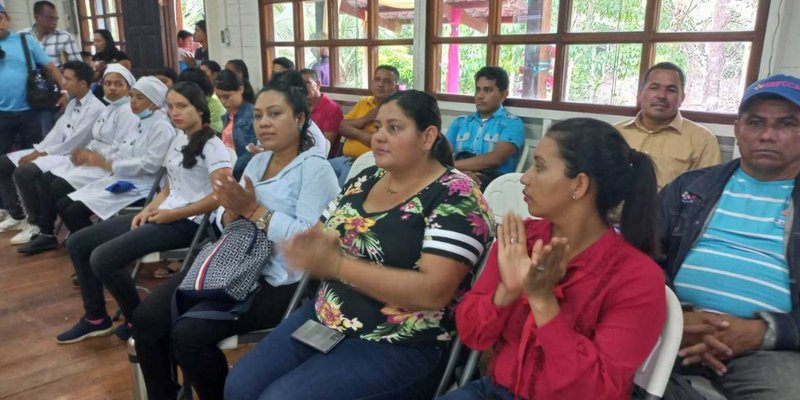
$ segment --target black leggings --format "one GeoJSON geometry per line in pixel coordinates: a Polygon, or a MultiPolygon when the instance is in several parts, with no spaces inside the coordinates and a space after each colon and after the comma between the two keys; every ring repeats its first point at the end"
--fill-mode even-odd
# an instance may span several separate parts
{"type": "Polygon", "coordinates": [[[152,252],[188,247],[198,229],[198,225],[187,218],[166,224],[147,223],[135,229],[131,229],[131,222],[135,215],[130,214],[111,218],[72,233],[67,241],[67,248],[79,280],[86,318],[92,319],[102,318],[107,315],[103,286],[113,295],[126,319],[130,320],[140,300],[135,284],[125,267],[130,263],[152,252]]]}
{"type": "Polygon", "coordinates": [[[264,283],[251,308],[236,321],[228,321],[182,318],[173,326],[171,316],[171,303],[173,294],[188,271],[188,267],[154,290],[136,309],[133,319],[133,336],[135,340],[137,354],[146,384],[149,399],[176,399],[178,388],[174,374],[176,362],[180,365],[184,375],[189,380],[201,399],[222,399],[228,366],[224,353],[216,347],[219,341],[234,335],[276,326],[281,319],[296,288],[296,284],[276,287],[264,283]]]}

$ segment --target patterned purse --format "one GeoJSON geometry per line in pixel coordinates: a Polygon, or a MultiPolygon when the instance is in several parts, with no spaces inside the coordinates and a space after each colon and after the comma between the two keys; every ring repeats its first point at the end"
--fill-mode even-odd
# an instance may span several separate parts
{"type": "Polygon", "coordinates": [[[259,288],[258,279],[263,268],[269,262],[273,249],[266,233],[258,228],[249,220],[241,219],[232,222],[225,226],[220,237],[216,242],[207,244],[201,249],[185,277],[178,288],[182,296],[192,299],[202,300],[242,301],[259,288]]]}

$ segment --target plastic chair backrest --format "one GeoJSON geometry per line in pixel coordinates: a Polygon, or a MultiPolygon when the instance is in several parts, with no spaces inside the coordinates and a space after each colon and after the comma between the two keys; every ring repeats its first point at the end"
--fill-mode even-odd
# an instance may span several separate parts
{"type": "Polygon", "coordinates": [[[372,151],[368,151],[357,158],[353,163],[350,170],[347,175],[346,180],[347,182],[359,174],[365,169],[374,165],[375,165],[375,159],[374,155],[372,151]]]}
{"type": "Polygon", "coordinates": [[[521,153],[520,158],[515,168],[515,172],[521,173],[525,171],[525,166],[528,165],[530,160],[533,156],[532,155],[535,148],[538,144],[540,140],[532,139],[526,139],[521,153]]]}
{"type": "MultiPolygon", "coordinates": [[[[446,393],[453,383],[459,386],[457,382],[453,382],[453,377],[463,349],[465,348],[457,335],[455,336],[451,342],[450,351],[447,363],[441,379],[434,394],[434,398],[438,398],[446,393]]],[[[473,286],[485,267],[490,251],[486,250],[482,255],[478,262],[477,268],[471,283],[473,286]]]]}
{"type": "Polygon", "coordinates": [[[667,315],[661,334],[655,346],[647,358],[637,371],[634,378],[634,384],[642,388],[650,395],[661,398],[665,392],[681,342],[683,330],[683,314],[679,300],[669,287],[666,287],[667,315]]]}
{"type": "Polygon", "coordinates": [[[484,196],[492,211],[495,216],[496,222],[500,223],[503,215],[510,211],[524,218],[530,217],[528,211],[528,207],[523,198],[522,191],[524,187],[520,180],[522,173],[508,173],[498,177],[490,183],[484,192],[484,196]]]}

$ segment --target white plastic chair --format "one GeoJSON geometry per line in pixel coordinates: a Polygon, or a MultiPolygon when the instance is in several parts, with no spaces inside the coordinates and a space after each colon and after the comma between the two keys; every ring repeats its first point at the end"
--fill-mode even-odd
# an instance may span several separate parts
{"type": "Polygon", "coordinates": [[[498,177],[489,184],[484,192],[484,196],[495,217],[497,223],[501,223],[503,215],[510,211],[524,218],[529,216],[527,203],[524,201],[522,192],[524,187],[520,180],[523,174],[519,173],[509,173],[498,177]]]}
{"type": "Polygon", "coordinates": [[[515,172],[519,173],[523,173],[525,170],[525,166],[529,164],[529,162],[532,157],[533,152],[535,148],[538,144],[540,140],[534,139],[526,139],[523,149],[518,162],[515,168],[515,172]]]}
{"type": "Polygon", "coordinates": [[[661,399],[666,389],[681,342],[683,330],[683,314],[679,300],[670,288],[666,286],[667,314],[661,334],[656,344],[648,357],[637,371],[634,377],[634,384],[645,390],[649,399],[661,399]]]}
{"type": "Polygon", "coordinates": [[[365,169],[374,165],[375,165],[375,159],[374,155],[372,151],[368,151],[357,158],[354,161],[349,172],[348,172],[345,182],[349,181],[360,173],[365,169]]]}

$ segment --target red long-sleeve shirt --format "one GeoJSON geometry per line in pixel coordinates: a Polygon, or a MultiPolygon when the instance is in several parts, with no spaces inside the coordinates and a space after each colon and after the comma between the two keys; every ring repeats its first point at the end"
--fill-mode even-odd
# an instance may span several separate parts
{"type": "MultiPolygon", "coordinates": [[[[594,243],[571,260],[566,275],[554,290],[560,306],[560,314],[543,326],[538,328],[524,294],[513,304],[500,308],[493,303],[493,296],[500,280],[496,246],[492,248],[485,269],[474,286],[465,296],[456,311],[457,328],[462,341],[470,348],[482,351],[494,346],[495,350],[489,371],[493,381],[525,399],[629,399],[634,374],[656,343],[665,319],[666,305],[663,273],[650,258],[627,243],[620,235],[609,229],[594,243]]],[[[545,243],[550,241],[551,225],[548,221],[525,220],[528,248],[540,237],[545,243]]]]}

